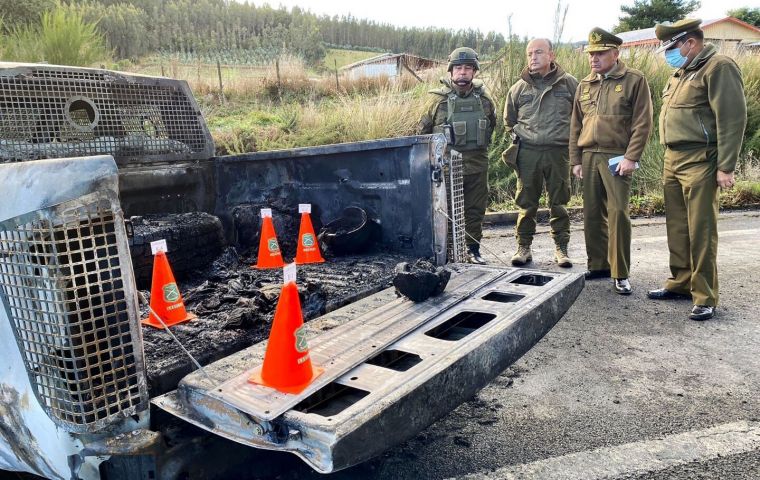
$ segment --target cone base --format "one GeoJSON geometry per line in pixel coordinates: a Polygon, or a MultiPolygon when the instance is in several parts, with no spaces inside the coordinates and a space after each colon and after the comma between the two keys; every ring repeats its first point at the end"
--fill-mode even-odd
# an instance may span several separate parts
{"type": "MultiPolygon", "coordinates": [[[[188,312],[187,313],[186,317],[182,319],[170,321],[165,321],[167,328],[177,324],[186,322],[198,318],[195,314],[188,312]]],[[[158,329],[164,329],[164,327],[161,323],[154,319],[152,315],[149,315],[149,317],[145,319],[141,320],[141,323],[158,329]]]]}
{"type": "Polygon", "coordinates": [[[284,393],[293,394],[298,394],[305,390],[312,382],[324,372],[324,368],[312,366],[312,375],[310,379],[302,384],[293,386],[277,386],[269,385],[261,376],[262,366],[258,366],[248,379],[248,382],[277,390],[284,393]]]}
{"type": "Polygon", "coordinates": [[[297,265],[310,264],[319,263],[323,263],[325,262],[324,258],[312,259],[303,260],[303,259],[296,258],[294,261],[297,265]]]}
{"type": "Polygon", "coordinates": [[[280,269],[284,267],[284,262],[281,263],[276,265],[267,265],[263,266],[258,264],[254,265],[251,266],[252,269],[264,270],[271,269],[280,269]]]}

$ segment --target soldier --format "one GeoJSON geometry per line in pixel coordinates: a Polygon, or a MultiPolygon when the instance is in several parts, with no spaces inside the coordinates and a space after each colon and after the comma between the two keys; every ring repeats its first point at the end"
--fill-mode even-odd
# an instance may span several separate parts
{"type": "Polygon", "coordinates": [[[671,277],[666,280],[663,288],[649,291],[648,298],[655,299],[691,298],[694,303],[689,318],[693,320],[705,320],[713,318],[719,295],[716,258],[718,241],[717,222],[719,202],[718,187],[731,188],[735,183],[734,170],[740,152],[747,116],[747,111],[740,69],[731,58],[716,53],[715,45],[705,43],[700,19],[685,19],[673,24],[657,24],[655,30],[667,63],[676,69],[663,92],[663,104],[659,119],[660,140],[665,146],[663,178],[671,277]]]}
{"type": "Polygon", "coordinates": [[[627,67],[619,58],[618,46],[623,42],[620,38],[600,28],[594,28],[589,35],[589,43],[586,48],[592,73],[580,81],[575,97],[571,122],[569,151],[574,175],[583,180],[584,229],[588,262],[587,279],[614,277],[614,290],[620,294],[627,295],[633,292],[629,280],[631,232],[629,212],[629,199],[632,175],[640,159],[652,127],[652,105],[648,83],[641,72],[627,67]]]}
{"type": "Polygon", "coordinates": [[[518,180],[516,202],[520,209],[515,231],[518,248],[511,260],[513,265],[521,266],[532,260],[531,246],[536,227],[535,219],[541,194],[545,183],[548,196],[551,232],[555,245],[555,260],[560,267],[573,267],[567,251],[570,234],[569,216],[565,207],[570,198],[570,171],[568,145],[571,112],[578,81],[556,64],[551,42],[547,39],[533,39],[528,44],[526,50],[528,64],[522,72],[521,77],[509,90],[504,112],[505,131],[511,136],[512,144],[517,144],[516,169],[518,180]]]}
{"type": "Polygon", "coordinates": [[[463,184],[466,241],[468,248],[469,261],[473,263],[486,264],[480,253],[479,245],[482,235],[482,223],[488,201],[488,180],[487,175],[488,163],[487,150],[496,121],[495,112],[495,103],[491,98],[482,81],[474,78],[479,68],[478,54],[471,48],[462,47],[454,50],[449,56],[448,71],[450,75],[439,80],[444,86],[439,89],[429,91],[435,96],[430,106],[419,122],[417,129],[418,134],[441,133],[447,128],[451,134],[452,148],[462,153],[464,165],[463,184]]]}

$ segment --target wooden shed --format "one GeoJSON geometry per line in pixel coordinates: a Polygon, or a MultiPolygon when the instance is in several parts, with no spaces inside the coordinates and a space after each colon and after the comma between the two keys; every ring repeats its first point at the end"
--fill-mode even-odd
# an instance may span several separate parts
{"type": "Polygon", "coordinates": [[[353,80],[364,77],[377,77],[381,76],[396,77],[406,74],[412,75],[418,78],[417,72],[428,69],[437,67],[444,63],[438,60],[429,59],[405,53],[397,54],[386,53],[380,55],[344,66],[340,70],[346,77],[353,80]]]}

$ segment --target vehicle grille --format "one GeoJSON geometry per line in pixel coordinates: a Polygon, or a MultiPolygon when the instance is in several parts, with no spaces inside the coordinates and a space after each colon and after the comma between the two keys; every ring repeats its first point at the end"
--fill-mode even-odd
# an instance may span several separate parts
{"type": "Polygon", "coordinates": [[[448,262],[466,262],[466,256],[465,225],[464,210],[463,179],[463,162],[461,153],[457,152],[451,152],[449,163],[446,169],[446,178],[448,205],[449,226],[448,230],[447,253],[448,262]]]}
{"type": "Polygon", "coordinates": [[[214,155],[214,146],[196,103],[185,82],[169,79],[133,76],[102,70],[47,66],[22,66],[0,63],[0,162],[8,162],[105,154],[112,155],[120,166],[131,162],[185,160],[191,159],[204,160],[214,155]]]}
{"type": "Polygon", "coordinates": [[[69,431],[91,432],[148,407],[148,398],[140,331],[130,323],[130,318],[137,318],[137,305],[130,281],[131,273],[121,212],[108,201],[94,193],[79,199],[3,221],[0,225],[0,297],[8,315],[32,385],[42,406],[56,423],[69,431]]]}

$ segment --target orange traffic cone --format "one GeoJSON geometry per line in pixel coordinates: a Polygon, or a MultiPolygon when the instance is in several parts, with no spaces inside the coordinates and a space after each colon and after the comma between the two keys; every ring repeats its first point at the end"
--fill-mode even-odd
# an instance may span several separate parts
{"type": "Polygon", "coordinates": [[[187,312],[179,289],[176,283],[167,258],[164,251],[158,250],[154,257],[150,305],[151,311],[147,319],[142,319],[142,323],[162,330],[165,326],[156,318],[157,314],[167,327],[197,318],[194,314],[187,312]]]}
{"type": "Polygon", "coordinates": [[[295,259],[295,263],[299,264],[318,263],[322,263],[325,261],[321,254],[320,248],[313,228],[310,216],[311,210],[311,204],[299,204],[299,211],[301,214],[301,219],[299,231],[297,252],[295,259]]]}
{"type": "Polygon", "coordinates": [[[272,220],[272,214],[271,209],[261,209],[262,227],[259,245],[258,260],[254,268],[261,269],[281,268],[284,265],[272,220]]]}
{"type": "Polygon", "coordinates": [[[304,330],[302,314],[295,278],[295,264],[289,264],[284,268],[285,282],[278,301],[266,351],[262,366],[254,372],[248,380],[251,383],[263,385],[285,393],[296,394],[300,393],[317,377],[325,370],[312,365],[304,330]]]}

